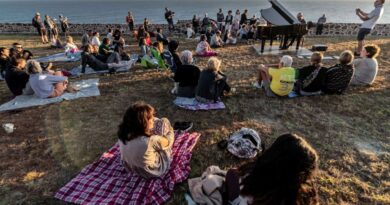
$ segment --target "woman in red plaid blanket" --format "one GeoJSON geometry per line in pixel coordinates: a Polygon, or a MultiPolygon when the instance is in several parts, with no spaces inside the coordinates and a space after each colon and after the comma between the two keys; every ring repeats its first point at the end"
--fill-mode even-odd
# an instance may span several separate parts
{"type": "Polygon", "coordinates": [[[135,172],[141,176],[147,178],[158,177],[166,173],[169,169],[172,159],[171,155],[172,151],[172,147],[174,140],[174,131],[168,119],[164,118],[161,119],[155,118],[155,109],[150,105],[143,102],[138,102],[134,104],[127,110],[119,127],[118,135],[122,162],[126,170],[130,172],[135,172]]]}

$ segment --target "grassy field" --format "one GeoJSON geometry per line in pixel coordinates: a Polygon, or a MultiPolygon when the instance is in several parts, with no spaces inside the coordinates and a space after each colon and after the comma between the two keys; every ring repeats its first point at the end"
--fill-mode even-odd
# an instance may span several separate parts
{"type": "MultiPolygon", "coordinates": [[[[278,56],[257,56],[249,45],[243,44],[218,50],[223,63],[222,68],[229,77],[229,83],[238,90],[225,99],[227,110],[204,112],[193,112],[179,109],[171,104],[174,98],[169,92],[172,86],[169,71],[145,70],[136,67],[127,73],[111,75],[83,76],[83,78],[99,77],[101,96],[81,99],[16,111],[0,113],[0,124],[10,122],[16,125],[15,133],[7,134],[0,129],[0,204],[62,204],[53,198],[54,192],[73,178],[83,167],[95,160],[117,141],[116,136],[117,127],[126,108],[136,100],[144,100],[156,108],[158,117],[167,117],[172,121],[194,121],[194,131],[203,134],[193,153],[190,178],[198,176],[210,165],[218,165],[223,168],[235,167],[245,162],[234,158],[225,151],[219,150],[215,143],[228,137],[230,133],[242,127],[256,128],[268,146],[282,133],[291,132],[304,136],[320,154],[320,170],[316,179],[322,204],[390,204],[390,52],[390,38],[370,38],[367,43],[379,44],[383,51],[379,59],[380,68],[376,83],[370,87],[350,88],[345,95],[306,97],[291,99],[280,99],[266,98],[262,91],[253,89],[251,84],[255,79],[256,66],[261,63],[277,63],[278,56]]],[[[10,47],[13,42],[20,42],[38,57],[62,51],[46,48],[38,42],[38,38],[30,36],[0,35],[0,46],[10,47]]],[[[317,43],[326,43],[329,47],[328,55],[337,55],[345,49],[354,49],[356,43],[352,38],[308,38],[305,43],[308,47],[317,43]]],[[[188,190],[186,183],[176,186],[175,193],[168,204],[184,204],[183,194],[188,190]]],[[[0,81],[0,104],[9,101],[12,97],[4,81],[0,81]]],[[[182,39],[179,50],[195,50],[195,43],[182,39]]],[[[79,63],[56,63],[55,68],[70,69],[79,63]]],[[[308,64],[307,60],[295,58],[294,66],[298,67],[308,64]]],[[[129,52],[136,53],[140,51],[133,40],[129,52]]],[[[204,67],[207,59],[198,59],[198,66],[204,67]]],[[[325,65],[335,64],[335,60],[328,60],[325,65]]]]}

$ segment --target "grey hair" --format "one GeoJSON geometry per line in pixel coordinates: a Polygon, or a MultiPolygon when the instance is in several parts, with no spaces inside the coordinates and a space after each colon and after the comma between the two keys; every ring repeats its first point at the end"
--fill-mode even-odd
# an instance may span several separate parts
{"type": "Polygon", "coordinates": [[[192,52],[188,50],[184,50],[181,54],[181,55],[180,59],[183,64],[188,65],[192,64],[193,62],[193,57],[192,52]]]}
{"type": "Polygon", "coordinates": [[[283,67],[291,67],[293,62],[293,61],[292,57],[288,55],[284,55],[281,59],[280,61],[283,65],[283,67]]]}
{"type": "Polygon", "coordinates": [[[28,60],[27,67],[27,71],[29,74],[33,74],[42,73],[42,69],[40,63],[38,61],[34,60],[30,60],[29,62],[28,60]]]}

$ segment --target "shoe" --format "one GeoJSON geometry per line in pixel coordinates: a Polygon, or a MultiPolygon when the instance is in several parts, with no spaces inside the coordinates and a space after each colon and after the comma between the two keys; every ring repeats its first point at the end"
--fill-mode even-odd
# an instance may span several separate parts
{"type": "Polygon", "coordinates": [[[252,86],[258,89],[261,89],[263,87],[263,83],[262,81],[260,85],[258,82],[255,82],[251,85],[254,85],[252,86]]]}
{"type": "Polygon", "coordinates": [[[117,71],[113,68],[110,68],[109,70],[109,74],[115,74],[116,72],[117,71]]]}
{"type": "Polygon", "coordinates": [[[191,128],[192,130],[193,124],[192,122],[175,122],[174,127],[173,125],[174,130],[177,130],[185,132],[190,130],[191,128]]]}
{"type": "Polygon", "coordinates": [[[217,146],[218,144],[218,148],[220,148],[222,150],[226,149],[228,145],[228,140],[220,140],[222,141],[218,142],[217,146]]]}

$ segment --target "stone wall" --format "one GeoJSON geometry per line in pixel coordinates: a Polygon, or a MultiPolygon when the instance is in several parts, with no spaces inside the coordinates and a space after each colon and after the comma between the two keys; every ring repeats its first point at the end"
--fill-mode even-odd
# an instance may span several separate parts
{"type": "MultiPolygon", "coordinates": [[[[329,23],[324,25],[323,36],[356,36],[359,30],[360,24],[348,23],[329,23]]],[[[109,28],[120,28],[127,32],[128,28],[127,25],[121,24],[70,24],[70,30],[71,34],[82,34],[86,30],[93,30],[102,33],[106,33],[109,28]]],[[[32,24],[12,23],[2,23],[0,26],[0,33],[7,33],[14,34],[12,33],[25,34],[32,34],[36,33],[36,29],[30,25],[32,24]]],[[[378,24],[374,29],[374,31],[370,34],[373,36],[390,36],[390,24],[378,24]]],[[[176,23],[176,29],[183,31],[185,31],[185,25],[191,21],[183,20],[176,23]]],[[[150,25],[150,30],[154,30],[159,27],[166,31],[168,28],[168,24],[157,24],[153,25],[150,25]]],[[[315,35],[315,27],[309,30],[309,35],[315,35]]],[[[136,24],[136,29],[138,26],[136,24]]]]}

